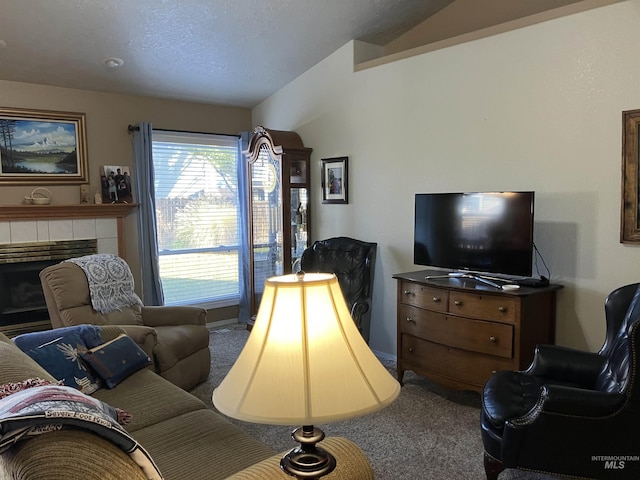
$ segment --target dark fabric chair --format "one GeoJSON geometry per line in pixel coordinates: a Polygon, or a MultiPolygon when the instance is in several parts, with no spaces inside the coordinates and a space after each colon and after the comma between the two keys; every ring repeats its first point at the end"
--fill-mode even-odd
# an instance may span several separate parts
{"type": "Polygon", "coordinates": [[[377,243],[365,242],[347,237],[335,237],[324,240],[317,241],[305,250],[301,258],[301,269],[306,272],[314,272],[333,273],[337,276],[342,292],[351,311],[351,315],[366,342],[369,342],[371,303],[377,243]]]}
{"type": "Polygon", "coordinates": [[[537,347],[533,361],[525,372],[502,371],[494,374],[485,385],[482,398],[481,433],[485,452],[484,461],[487,479],[494,480],[505,468],[516,468],[590,479],[640,479],[640,389],[638,372],[640,300],[639,283],[617,288],[605,301],[606,340],[597,354],[558,346],[542,345],[537,347]]]}

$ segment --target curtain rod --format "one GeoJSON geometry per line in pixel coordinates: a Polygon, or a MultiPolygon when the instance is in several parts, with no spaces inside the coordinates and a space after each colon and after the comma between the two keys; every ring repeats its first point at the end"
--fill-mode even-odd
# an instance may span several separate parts
{"type": "MultiPolygon", "coordinates": [[[[202,134],[207,135],[205,134],[213,135],[228,136],[237,138],[241,138],[239,134],[227,134],[211,132],[205,132],[183,131],[179,130],[159,129],[152,129],[154,130],[164,132],[188,133],[198,134],[202,134]]],[[[129,125],[128,124],[127,131],[130,133],[141,130],[139,126],[129,125]]]]}

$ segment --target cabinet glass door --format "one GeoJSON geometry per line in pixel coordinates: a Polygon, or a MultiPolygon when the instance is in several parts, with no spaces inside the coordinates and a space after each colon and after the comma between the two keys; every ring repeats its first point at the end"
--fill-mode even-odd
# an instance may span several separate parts
{"type": "Polygon", "coordinates": [[[291,272],[297,272],[300,268],[300,261],[302,254],[308,245],[308,232],[307,223],[308,201],[308,188],[291,188],[290,192],[291,204],[291,262],[291,272]]]}
{"type": "Polygon", "coordinates": [[[259,304],[264,288],[265,280],[269,277],[283,274],[283,221],[282,214],[283,210],[281,176],[279,159],[273,157],[267,145],[261,145],[257,160],[249,165],[251,178],[252,232],[253,281],[255,296],[254,300],[256,309],[259,304]]]}
{"type": "Polygon", "coordinates": [[[264,289],[265,280],[270,277],[291,273],[299,270],[300,258],[310,241],[309,199],[310,185],[309,178],[311,149],[304,146],[298,134],[293,132],[270,130],[258,125],[249,140],[248,149],[244,152],[247,158],[249,189],[248,202],[250,227],[248,252],[250,267],[250,301],[249,312],[251,318],[257,314],[264,289]]]}

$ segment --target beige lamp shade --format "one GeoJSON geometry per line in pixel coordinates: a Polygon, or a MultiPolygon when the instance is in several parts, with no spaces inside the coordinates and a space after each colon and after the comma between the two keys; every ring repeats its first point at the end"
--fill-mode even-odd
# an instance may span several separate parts
{"type": "Polygon", "coordinates": [[[364,341],[352,319],[335,274],[293,274],[267,279],[256,321],[246,344],[239,357],[219,387],[214,390],[212,400],[218,410],[231,417],[255,423],[291,425],[333,422],[374,412],[390,404],[399,394],[400,386],[396,379],[385,369],[364,341]]]}

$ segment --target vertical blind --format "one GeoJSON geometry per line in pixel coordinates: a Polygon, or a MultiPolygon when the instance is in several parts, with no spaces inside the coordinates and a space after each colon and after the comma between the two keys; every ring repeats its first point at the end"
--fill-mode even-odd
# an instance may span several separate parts
{"type": "Polygon", "coordinates": [[[238,302],[239,292],[239,210],[237,164],[239,160],[238,137],[219,135],[161,131],[153,130],[153,160],[156,203],[157,235],[161,281],[166,305],[196,304],[208,307],[222,306],[238,302]]]}

